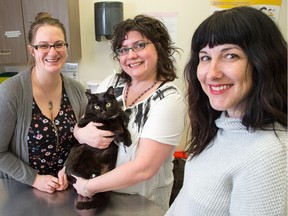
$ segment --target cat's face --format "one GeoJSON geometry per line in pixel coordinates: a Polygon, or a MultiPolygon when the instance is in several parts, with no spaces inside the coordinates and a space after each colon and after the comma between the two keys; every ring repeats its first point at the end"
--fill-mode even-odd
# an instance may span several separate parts
{"type": "Polygon", "coordinates": [[[106,91],[108,92],[92,94],[90,93],[86,93],[86,94],[88,98],[88,105],[86,111],[92,114],[92,113],[99,118],[103,119],[107,119],[117,114],[121,108],[119,106],[118,102],[115,97],[113,87],[111,87],[106,91]]]}

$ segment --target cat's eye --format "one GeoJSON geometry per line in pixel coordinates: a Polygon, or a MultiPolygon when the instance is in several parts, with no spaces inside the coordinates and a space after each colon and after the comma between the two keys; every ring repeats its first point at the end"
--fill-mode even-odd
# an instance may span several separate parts
{"type": "Polygon", "coordinates": [[[109,108],[111,105],[111,103],[107,103],[106,106],[106,108],[109,108]]]}
{"type": "Polygon", "coordinates": [[[101,108],[97,105],[96,105],[93,107],[97,110],[99,110],[101,108]]]}

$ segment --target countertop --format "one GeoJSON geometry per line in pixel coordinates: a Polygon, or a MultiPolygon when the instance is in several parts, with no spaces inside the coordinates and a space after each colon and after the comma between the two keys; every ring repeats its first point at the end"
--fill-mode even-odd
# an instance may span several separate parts
{"type": "Polygon", "coordinates": [[[0,215],[3,216],[70,216],[78,215],[85,216],[91,216],[95,215],[100,216],[155,216],[162,216],[166,213],[155,204],[143,196],[137,195],[131,195],[109,192],[109,199],[105,205],[98,208],[86,210],[80,210],[76,209],[75,204],[79,197],[73,187],[69,187],[66,191],[58,192],[51,194],[45,193],[16,181],[9,179],[0,179],[0,215]]]}

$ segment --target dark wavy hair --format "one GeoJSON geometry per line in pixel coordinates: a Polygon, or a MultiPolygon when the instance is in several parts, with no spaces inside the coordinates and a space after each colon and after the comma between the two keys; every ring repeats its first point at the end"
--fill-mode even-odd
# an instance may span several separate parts
{"type": "MultiPolygon", "coordinates": [[[[116,50],[122,47],[122,43],[126,36],[129,31],[137,31],[151,41],[154,45],[157,51],[158,56],[157,75],[157,80],[163,79],[166,81],[172,81],[178,77],[176,73],[175,60],[173,56],[175,52],[179,53],[177,47],[173,46],[173,43],[167,29],[163,23],[157,19],[149,16],[143,15],[138,15],[133,19],[129,19],[125,20],[114,26],[114,30],[112,39],[112,43],[111,47],[113,51],[113,58],[118,60],[116,50]]],[[[121,69],[120,76],[124,78],[126,82],[131,82],[131,77],[121,69]]]]}
{"type": "Polygon", "coordinates": [[[248,58],[249,63],[253,68],[252,76],[253,84],[251,91],[246,100],[245,112],[242,117],[242,124],[248,128],[254,130],[257,128],[264,129],[266,124],[272,124],[274,129],[276,121],[287,128],[287,43],[273,20],[261,11],[250,7],[236,7],[231,9],[220,11],[215,13],[202,22],[195,32],[192,38],[190,59],[185,67],[184,75],[188,83],[188,90],[187,94],[189,107],[189,116],[191,124],[191,139],[189,143],[188,152],[197,155],[203,151],[216,134],[218,130],[215,124],[215,120],[220,116],[221,112],[213,109],[210,104],[207,96],[202,89],[200,83],[197,78],[197,69],[199,62],[199,51],[208,45],[210,48],[224,44],[235,44],[242,48],[248,58]]]}
{"type": "MultiPolygon", "coordinates": [[[[66,31],[64,26],[58,19],[51,17],[52,16],[48,13],[46,12],[40,12],[36,15],[35,20],[31,25],[28,34],[28,40],[29,44],[33,44],[35,38],[35,34],[36,34],[38,29],[42,26],[46,25],[55,26],[61,29],[64,35],[64,39],[66,43],[67,41],[66,31]]],[[[29,61],[29,65],[34,65],[34,58],[32,58],[30,57],[29,61]]]]}

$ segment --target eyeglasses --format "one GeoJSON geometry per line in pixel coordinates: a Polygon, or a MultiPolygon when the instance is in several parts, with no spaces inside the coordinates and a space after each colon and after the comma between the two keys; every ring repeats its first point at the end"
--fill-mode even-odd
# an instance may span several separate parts
{"type": "Polygon", "coordinates": [[[153,42],[140,42],[138,43],[137,43],[130,47],[123,47],[116,50],[116,54],[119,56],[123,56],[127,54],[128,54],[130,49],[135,52],[141,51],[141,50],[145,49],[145,48],[147,44],[151,44],[153,42]]]}
{"type": "Polygon", "coordinates": [[[59,52],[67,50],[66,49],[67,46],[68,48],[68,44],[67,42],[63,43],[62,42],[60,43],[56,43],[52,45],[51,44],[47,44],[31,45],[31,46],[37,50],[43,52],[49,52],[52,46],[55,50],[55,51],[59,52]]]}

